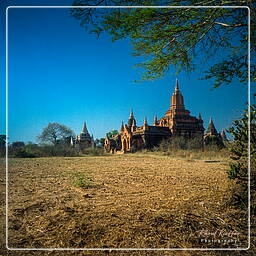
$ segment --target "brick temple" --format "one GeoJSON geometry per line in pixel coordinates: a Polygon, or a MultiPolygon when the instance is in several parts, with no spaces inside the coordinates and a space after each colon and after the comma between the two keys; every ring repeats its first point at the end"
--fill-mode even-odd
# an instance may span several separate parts
{"type": "Polygon", "coordinates": [[[93,135],[90,135],[87,128],[86,123],[87,122],[84,122],[82,130],[80,134],[75,137],[76,138],[71,137],[70,144],[72,147],[76,147],[82,150],[86,148],[93,147],[95,146],[93,135]]]}
{"type": "MultiPolygon", "coordinates": [[[[134,150],[149,149],[159,145],[162,140],[171,138],[173,136],[181,136],[187,138],[191,138],[197,136],[204,138],[208,138],[208,136],[216,135],[220,138],[222,137],[217,131],[211,118],[206,134],[204,131],[203,121],[200,114],[196,117],[190,115],[190,111],[185,109],[184,99],[179,87],[178,80],[176,80],[175,88],[170,101],[170,108],[165,112],[165,116],[159,119],[159,121],[155,115],[153,125],[149,125],[146,118],[145,118],[142,126],[138,126],[132,110],[130,113],[127,124],[121,124],[120,131],[119,133],[111,138],[106,137],[104,146],[107,152],[113,151],[112,152],[120,150],[124,152],[128,152],[134,150]]],[[[223,136],[225,135],[223,130],[223,136]]]]}

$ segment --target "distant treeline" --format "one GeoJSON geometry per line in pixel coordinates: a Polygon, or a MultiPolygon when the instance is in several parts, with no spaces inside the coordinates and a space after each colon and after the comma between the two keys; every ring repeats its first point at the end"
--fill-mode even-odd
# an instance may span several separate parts
{"type": "MultiPolygon", "coordinates": [[[[25,144],[24,142],[14,142],[9,145],[8,146],[8,157],[20,158],[24,158],[47,157],[54,157],[56,156],[71,157],[87,155],[102,155],[104,154],[104,150],[100,147],[81,149],[74,147],[69,146],[71,145],[65,144],[66,143],[56,145],[42,144],[29,143],[25,144]]],[[[2,145],[0,149],[0,154],[3,158],[5,156],[6,150],[5,145],[2,145]]]]}
{"type": "MultiPolygon", "coordinates": [[[[104,155],[104,151],[102,143],[96,143],[95,147],[91,147],[83,149],[73,146],[66,142],[68,140],[63,140],[63,143],[53,144],[37,144],[30,142],[25,144],[24,142],[20,141],[14,142],[8,145],[8,156],[16,158],[24,158],[47,157],[59,157],[72,157],[88,155],[104,155]]],[[[164,152],[168,153],[172,153],[177,150],[203,151],[207,149],[208,150],[217,151],[225,145],[220,145],[214,142],[206,146],[203,142],[202,138],[198,137],[187,139],[183,137],[174,137],[168,140],[164,140],[160,143],[158,147],[155,147],[152,151],[164,152]]],[[[5,156],[5,143],[2,143],[0,153],[2,157],[5,156]]]]}

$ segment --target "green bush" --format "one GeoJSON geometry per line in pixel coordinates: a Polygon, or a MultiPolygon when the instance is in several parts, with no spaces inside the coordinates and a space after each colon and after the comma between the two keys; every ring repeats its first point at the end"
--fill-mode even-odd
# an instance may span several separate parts
{"type": "Polygon", "coordinates": [[[155,151],[167,152],[169,149],[170,140],[169,139],[165,139],[161,141],[158,147],[155,147],[154,150],[155,151]]]}
{"type": "Polygon", "coordinates": [[[105,154],[104,151],[104,149],[103,148],[95,147],[89,147],[91,148],[87,148],[82,151],[83,154],[87,155],[96,156],[100,156],[105,154]]]}
{"type": "Polygon", "coordinates": [[[57,146],[51,145],[43,145],[45,146],[41,146],[40,149],[41,154],[40,155],[45,157],[50,156],[55,156],[72,157],[79,156],[80,154],[78,149],[70,147],[71,146],[65,145],[55,145],[57,146]]]}
{"type": "Polygon", "coordinates": [[[176,136],[170,139],[169,150],[184,149],[182,150],[187,149],[187,143],[188,139],[187,139],[182,136],[176,136]]]}
{"type": "Polygon", "coordinates": [[[73,185],[77,187],[84,188],[86,189],[91,187],[93,186],[93,182],[92,178],[91,178],[86,175],[82,173],[77,173],[74,177],[73,185]]]}
{"type": "Polygon", "coordinates": [[[185,138],[181,136],[176,136],[169,139],[163,140],[162,140],[158,147],[157,146],[154,150],[165,152],[169,152],[179,150],[202,150],[203,148],[203,141],[202,137],[198,136],[191,138],[185,138]]]}
{"type": "Polygon", "coordinates": [[[195,137],[188,139],[186,143],[187,143],[187,149],[192,150],[202,150],[204,146],[204,144],[203,137],[201,136],[195,136],[195,137]]]}
{"type": "MultiPolygon", "coordinates": [[[[235,202],[242,206],[243,208],[248,206],[248,151],[249,147],[248,142],[249,142],[248,123],[248,111],[246,111],[240,119],[234,121],[232,127],[228,129],[228,132],[232,134],[234,138],[234,140],[230,148],[231,153],[231,157],[234,161],[230,165],[228,172],[228,177],[235,180],[238,185],[236,189],[233,194],[233,198],[235,202]]],[[[250,125],[250,130],[251,134],[250,139],[250,162],[251,170],[250,174],[251,178],[251,197],[252,199],[251,204],[253,212],[255,213],[256,204],[255,200],[256,194],[256,107],[254,104],[250,109],[251,120],[250,125]]]]}
{"type": "Polygon", "coordinates": [[[15,151],[13,156],[19,158],[34,158],[39,156],[35,153],[30,152],[26,151],[26,148],[23,148],[19,149],[15,151]]]}
{"type": "Polygon", "coordinates": [[[9,157],[27,158],[38,157],[52,157],[56,156],[71,157],[79,156],[80,154],[79,150],[75,148],[73,148],[67,145],[39,145],[30,143],[26,145],[25,146],[16,148],[12,147],[9,148],[9,157]]]}
{"type": "Polygon", "coordinates": [[[215,148],[220,149],[224,148],[225,146],[220,136],[218,135],[209,135],[211,136],[207,136],[204,140],[204,142],[205,146],[210,148],[211,147],[215,148]]]}

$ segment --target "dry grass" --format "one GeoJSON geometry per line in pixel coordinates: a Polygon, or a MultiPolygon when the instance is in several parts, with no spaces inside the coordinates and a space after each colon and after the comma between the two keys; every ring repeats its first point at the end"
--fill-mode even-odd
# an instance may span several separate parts
{"type": "MultiPolygon", "coordinates": [[[[229,205],[230,189],[231,184],[226,175],[227,164],[226,159],[222,157],[221,162],[207,162],[191,158],[185,159],[174,158],[152,153],[153,154],[132,154],[94,157],[66,158],[11,159],[9,171],[9,246],[22,248],[33,247],[111,248],[116,247],[164,248],[173,247],[185,248],[198,247],[246,247],[246,217],[229,205]],[[201,243],[200,238],[201,229],[213,232],[219,230],[240,232],[237,243],[201,243]],[[80,186],[76,179],[83,181],[86,186],[80,186]]],[[[110,254],[127,255],[199,255],[197,252],[149,252],[141,251],[139,252],[114,252],[110,254]]],[[[26,255],[93,255],[104,255],[108,252],[78,252],[30,252],[26,255]]],[[[200,255],[222,255],[221,252],[207,252],[200,255]]],[[[10,255],[25,255],[13,251],[10,255]]],[[[0,184],[4,185],[3,177],[0,184]]]]}

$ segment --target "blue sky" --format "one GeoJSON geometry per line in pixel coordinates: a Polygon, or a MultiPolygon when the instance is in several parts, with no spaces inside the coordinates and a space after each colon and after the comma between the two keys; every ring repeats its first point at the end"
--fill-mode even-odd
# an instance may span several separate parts
{"type": "MultiPolygon", "coordinates": [[[[129,115],[130,108],[133,108],[138,125],[143,124],[144,115],[151,124],[155,113],[159,117],[164,116],[165,111],[169,109],[171,95],[174,89],[176,77],[172,71],[163,79],[152,82],[134,83],[133,81],[139,78],[140,72],[132,66],[140,61],[131,55],[132,51],[129,41],[125,40],[112,43],[108,36],[104,35],[99,39],[87,32],[79,25],[79,21],[70,16],[68,9],[9,9],[9,58],[9,141],[36,141],[36,137],[49,122],[58,122],[66,125],[74,130],[78,135],[85,120],[89,131],[96,138],[104,137],[108,131],[119,128],[122,120],[126,122],[129,115]]],[[[180,87],[184,97],[186,108],[191,111],[191,115],[196,116],[201,112],[206,129],[211,115],[218,130],[229,127],[232,121],[240,115],[247,101],[247,86],[236,83],[213,90],[211,81],[198,79],[203,76],[203,67],[199,67],[196,71],[189,74],[183,72],[178,75],[180,87]]],[[[1,107],[0,134],[5,133],[5,48],[1,44],[1,78],[1,107]]],[[[69,5],[72,1],[7,1],[1,1],[1,13],[5,12],[5,7],[9,5],[69,5]]],[[[1,15],[1,38],[5,37],[5,17],[1,15]]]]}

